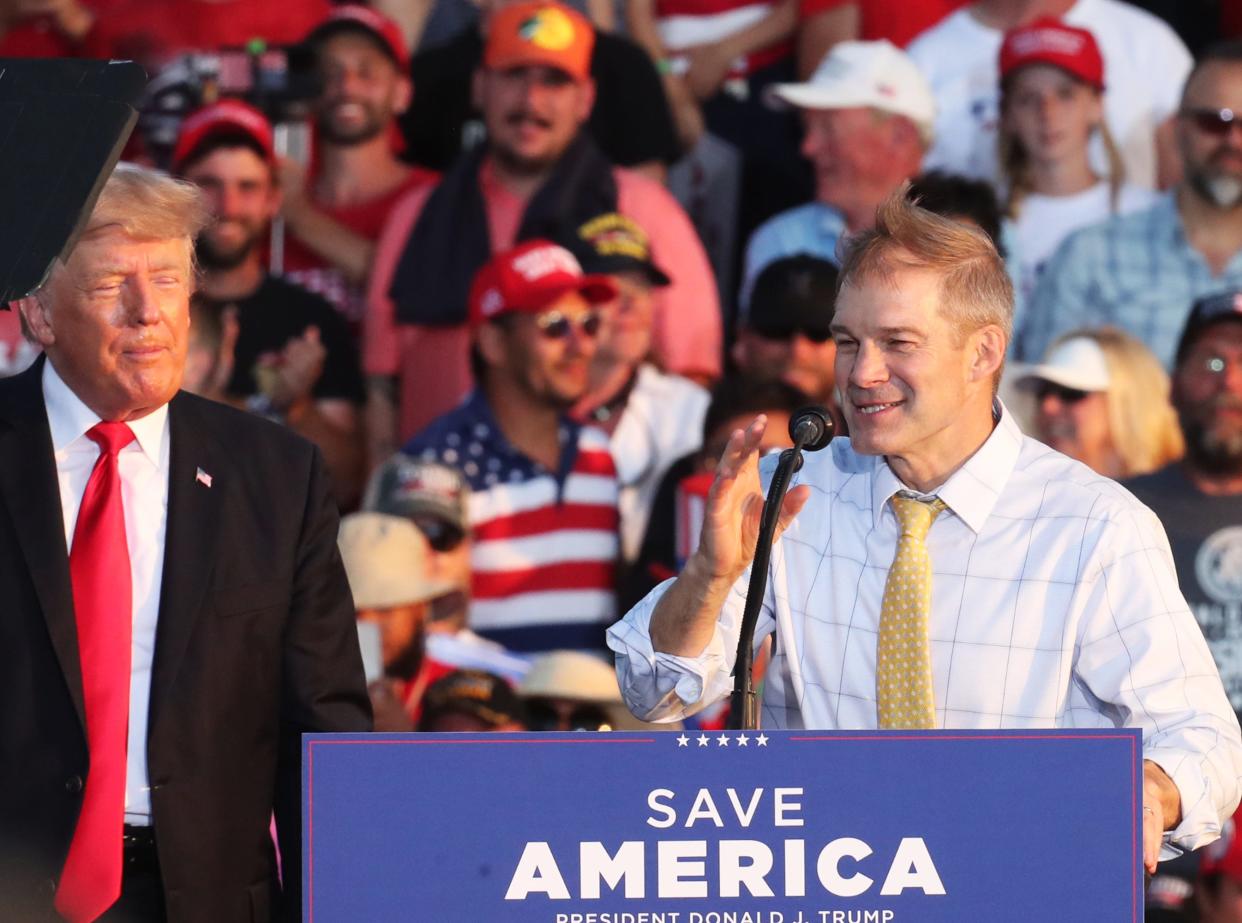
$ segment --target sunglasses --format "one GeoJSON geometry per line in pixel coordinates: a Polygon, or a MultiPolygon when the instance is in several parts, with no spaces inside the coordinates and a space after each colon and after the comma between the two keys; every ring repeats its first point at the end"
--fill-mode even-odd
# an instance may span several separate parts
{"type": "Polygon", "coordinates": [[[430,517],[420,516],[415,519],[415,523],[434,551],[442,553],[452,551],[461,545],[465,537],[464,531],[456,526],[441,519],[430,517]]]}
{"type": "Polygon", "coordinates": [[[1193,123],[1198,130],[1205,134],[1220,137],[1227,136],[1235,124],[1242,124],[1242,113],[1236,113],[1230,109],[1213,109],[1203,108],[1197,109],[1184,110],[1180,113],[1181,117],[1193,123]]]}
{"type": "Polygon", "coordinates": [[[612,722],[605,710],[593,705],[581,705],[568,709],[563,707],[559,709],[545,700],[534,699],[527,701],[528,724],[532,731],[581,730],[612,730],[612,722]]]}
{"type": "Polygon", "coordinates": [[[551,340],[567,339],[575,323],[582,335],[588,338],[595,338],[598,334],[602,321],[600,314],[594,311],[588,312],[572,318],[557,311],[551,311],[537,316],[535,323],[542,336],[551,340]]]}
{"type": "Polygon", "coordinates": [[[771,326],[755,326],[754,330],[759,336],[770,340],[789,341],[799,334],[815,344],[823,344],[832,338],[831,332],[824,329],[810,329],[799,327],[771,326]]]}
{"type": "Polygon", "coordinates": [[[1053,395],[1063,404],[1070,405],[1078,403],[1087,397],[1090,392],[1069,388],[1047,381],[1042,381],[1036,391],[1039,402],[1053,395]]]}

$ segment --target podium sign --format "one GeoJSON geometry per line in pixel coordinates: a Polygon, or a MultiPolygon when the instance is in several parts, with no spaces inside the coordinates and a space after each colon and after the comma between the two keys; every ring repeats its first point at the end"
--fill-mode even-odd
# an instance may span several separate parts
{"type": "Polygon", "coordinates": [[[742,732],[682,733],[307,735],[304,739],[304,919],[313,923],[416,921],[451,923],[959,923],[963,920],[1137,922],[1141,916],[1141,732],[1115,731],[742,732]]]}

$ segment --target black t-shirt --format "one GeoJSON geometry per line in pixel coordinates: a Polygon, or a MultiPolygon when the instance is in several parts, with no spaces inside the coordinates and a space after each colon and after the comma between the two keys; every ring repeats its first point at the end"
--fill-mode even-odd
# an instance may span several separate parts
{"type": "MultiPolygon", "coordinates": [[[[670,111],[658,73],[644,49],[626,38],[598,32],[590,70],[598,91],[588,128],[608,160],[622,167],[653,161],[671,163],[681,156],[670,111]]],[[[444,172],[463,150],[468,150],[483,141],[484,127],[471,99],[472,76],[482,61],[483,41],[477,29],[471,28],[447,43],[420,53],[411,60],[411,76],[414,86],[414,101],[399,121],[407,143],[406,158],[414,164],[444,172]]]]}
{"type": "Polygon", "coordinates": [[[253,369],[262,353],[280,351],[290,339],[300,336],[311,326],[317,327],[326,352],[323,371],[313,390],[315,399],[343,399],[360,404],[365,401],[365,390],[357,347],[343,317],[323,298],[280,278],[266,276],[259,288],[246,299],[211,302],[219,311],[231,304],[236,305],[239,331],[235,351],[235,367],[227,391],[235,397],[250,397],[258,391],[253,369]]]}
{"type": "Polygon", "coordinates": [[[1157,472],[1125,482],[1125,486],[1156,513],[1168,534],[1175,561],[1179,584],[1207,639],[1233,707],[1242,713],[1242,494],[1230,496],[1211,496],[1203,494],[1188,480],[1180,464],[1176,463],[1157,472]]]}

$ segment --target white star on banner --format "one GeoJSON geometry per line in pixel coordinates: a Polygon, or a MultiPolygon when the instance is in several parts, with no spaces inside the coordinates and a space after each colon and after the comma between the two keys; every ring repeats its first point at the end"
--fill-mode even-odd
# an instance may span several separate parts
{"type": "Polygon", "coordinates": [[[761,747],[766,747],[769,738],[767,738],[765,734],[760,734],[756,739],[757,745],[761,747]]]}
{"type": "Polygon", "coordinates": [[[748,746],[749,740],[743,735],[739,735],[736,739],[738,746],[743,747],[748,746]]]}
{"type": "Polygon", "coordinates": [[[700,747],[706,747],[709,743],[709,739],[705,733],[696,738],[700,747]]]}
{"type": "Polygon", "coordinates": [[[729,742],[729,738],[723,732],[718,739],[718,747],[727,747],[729,742]]]}
{"type": "Polygon", "coordinates": [[[678,746],[681,747],[688,747],[689,738],[683,734],[677,738],[678,746]]]}

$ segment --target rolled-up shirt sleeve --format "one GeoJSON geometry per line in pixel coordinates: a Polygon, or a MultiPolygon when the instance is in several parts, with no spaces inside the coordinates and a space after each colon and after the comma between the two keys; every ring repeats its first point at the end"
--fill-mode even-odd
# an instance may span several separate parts
{"type": "Polygon", "coordinates": [[[1118,709],[1121,724],[1143,728],[1143,758],[1159,765],[1175,783],[1181,798],[1181,822],[1164,836],[1162,859],[1215,841],[1242,795],[1242,733],[1203,635],[1178,588],[1173,560],[1164,531],[1149,510],[1139,509],[1106,525],[1108,556],[1100,561],[1085,597],[1075,672],[1096,697],[1118,709]]]}
{"type": "MultiPolygon", "coordinates": [[[[618,683],[628,707],[636,717],[649,722],[673,722],[698,712],[729,694],[733,686],[732,674],[750,574],[749,568],[732,587],[717,619],[712,637],[701,654],[696,657],[686,657],[655,651],[650,640],[650,619],[658,603],[673,582],[668,580],[656,587],[607,632],[607,645],[615,653],[618,683]]],[[[771,605],[771,583],[769,579],[756,631],[756,643],[760,642],[774,627],[771,605]]]]}

